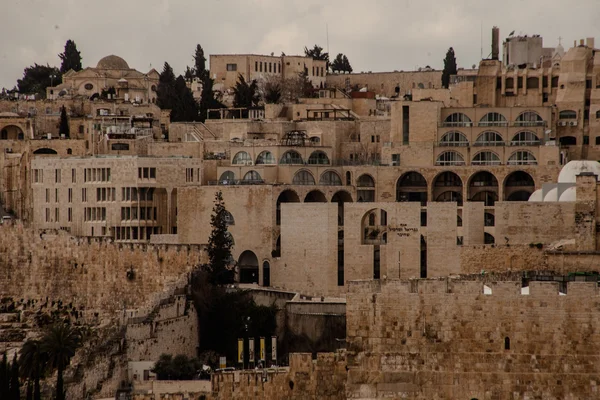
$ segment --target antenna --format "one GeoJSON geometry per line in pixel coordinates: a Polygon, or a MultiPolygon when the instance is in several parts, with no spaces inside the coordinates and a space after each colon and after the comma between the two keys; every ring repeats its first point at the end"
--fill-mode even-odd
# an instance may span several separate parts
{"type": "Polygon", "coordinates": [[[328,55],[329,53],[329,44],[328,27],[328,23],[326,23],[326,36],[327,50],[328,55]]]}
{"type": "Polygon", "coordinates": [[[484,59],[483,58],[483,33],[482,24],[482,20],[480,20],[480,60],[484,59]]]}

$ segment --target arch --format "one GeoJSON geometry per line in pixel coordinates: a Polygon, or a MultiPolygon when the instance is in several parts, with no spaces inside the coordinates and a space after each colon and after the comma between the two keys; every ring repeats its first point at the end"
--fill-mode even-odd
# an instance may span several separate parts
{"type": "Polygon", "coordinates": [[[306,170],[300,170],[298,171],[297,171],[293,178],[292,184],[297,185],[315,185],[315,180],[311,172],[306,170]]]}
{"type": "Polygon", "coordinates": [[[487,232],[484,232],[484,244],[495,244],[495,240],[494,236],[487,232]]]}
{"type": "Polygon", "coordinates": [[[319,190],[312,190],[305,196],[304,201],[306,203],[322,202],[326,203],[327,199],[325,195],[319,190]]]}
{"type": "Polygon", "coordinates": [[[534,132],[528,131],[521,131],[514,135],[511,141],[510,146],[537,146],[541,143],[539,138],[534,132]]]}
{"type": "Polygon", "coordinates": [[[451,131],[445,133],[440,140],[439,145],[442,146],[455,147],[453,146],[461,147],[465,147],[469,146],[469,142],[466,136],[462,132],[458,131],[451,131]]]}
{"type": "Polygon", "coordinates": [[[515,121],[515,126],[543,126],[544,122],[541,116],[537,112],[533,111],[524,111],[518,115],[515,121]]]}
{"type": "Polygon", "coordinates": [[[564,136],[559,138],[559,143],[563,146],[577,145],[577,141],[576,137],[572,136],[564,136]]]}
{"type": "Polygon", "coordinates": [[[535,182],[531,175],[524,171],[515,171],[508,175],[505,179],[505,187],[535,187],[535,182]]]}
{"type": "Polygon", "coordinates": [[[234,165],[247,165],[252,163],[252,159],[250,155],[250,154],[245,151],[238,151],[240,152],[236,153],[232,161],[233,166],[234,165]]]}
{"type": "Polygon", "coordinates": [[[264,164],[267,165],[271,165],[276,164],[276,162],[275,158],[271,152],[269,151],[262,151],[257,157],[255,165],[260,165],[264,164]]]}
{"type": "Polygon", "coordinates": [[[261,176],[257,171],[253,170],[251,170],[246,173],[243,178],[242,183],[262,183],[263,181],[261,176]]]}
{"type": "Polygon", "coordinates": [[[328,165],[330,162],[328,157],[326,153],[320,150],[317,150],[310,154],[308,161],[308,164],[315,165],[328,165]]]}
{"type": "Polygon", "coordinates": [[[492,131],[486,131],[479,134],[474,144],[476,146],[503,146],[504,142],[503,137],[498,132],[492,131]]]}
{"type": "Polygon", "coordinates": [[[337,186],[341,186],[342,184],[340,176],[334,171],[325,171],[321,176],[319,182],[320,185],[337,186]]]}
{"type": "Polygon", "coordinates": [[[230,226],[235,225],[235,221],[234,218],[230,212],[226,210],[223,210],[223,219],[226,223],[227,226],[230,226]]]}
{"type": "Polygon", "coordinates": [[[435,201],[455,201],[461,205],[462,205],[462,185],[463,187],[462,179],[455,173],[451,171],[445,171],[438,174],[433,180],[433,191],[432,195],[435,201]]]}
{"type": "Polygon", "coordinates": [[[466,165],[463,156],[459,153],[455,151],[449,150],[450,151],[445,151],[438,155],[435,165],[440,166],[455,165],[453,166],[460,165],[466,165]]]}
{"type": "Polygon", "coordinates": [[[309,138],[310,143],[312,143],[314,145],[318,145],[321,141],[320,137],[316,136],[313,136],[309,138]]]}
{"type": "Polygon", "coordinates": [[[510,350],[510,339],[509,337],[505,337],[504,342],[504,349],[506,350],[510,350]]]}
{"type": "Polygon", "coordinates": [[[280,160],[280,164],[295,165],[300,165],[304,164],[302,157],[297,151],[293,150],[287,150],[282,156],[280,160]]]}
{"type": "Polygon", "coordinates": [[[402,175],[398,180],[396,184],[396,201],[401,202],[419,202],[423,205],[425,205],[427,201],[427,181],[421,174],[415,171],[411,171],[402,175]]]}
{"type": "Polygon", "coordinates": [[[22,128],[16,125],[9,124],[9,125],[4,126],[0,131],[0,140],[23,140],[24,138],[24,133],[22,128]]]}
{"type": "Polygon", "coordinates": [[[466,127],[471,126],[472,126],[472,121],[467,115],[463,113],[457,112],[458,113],[449,114],[444,121],[444,126],[466,127]]]}
{"type": "Polygon", "coordinates": [[[268,287],[270,286],[270,264],[269,262],[265,260],[262,265],[263,271],[263,286],[268,287]]]}
{"type": "Polygon", "coordinates": [[[227,184],[233,184],[235,179],[235,175],[234,172],[230,171],[226,171],[222,173],[219,179],[219,183],[222,184],[226,185],[227,184]]]}
{"type": "Polygon", "coordinates": [[[482,201],[487,205],[493,205],[498,199],[498,193],[499,187],[497,178],[493,174],[488,171],[478,171],[470,177],[468,185],[468,197],[469,201],[482,201]]]}
{"type": "Polygon", "coordinates": [[[290,189],[286,189],[280,193],[277,199],[276,206],[276,225],[280,225],[281,221],[281,203],[299,203],[300,199],[297,193],[290,189]]]}
{"type": "Polygon", "coordinates": [[[462,206],[463,200],[462,194],[461,192],[453,191],[449,191],[451,190],[443,192],[441,194],[436,197],[435,201],[438,202],[456,202],[458,206],[462,206]]]}
{"type": "Polygon", "coordinates": [[[72,153],[73,153],[71,148],[67,148],[67,155],[72,155],[72,153]]]}
{"type": "Polygon", "coordinates": [[[473,158],[471,164],[474,165],[500,165],[501,163],[499,156],[495,153],[491,151],[481,151],[476,153],[473,158]]]}
{"type": "Polygon", "coordinates": [[[238,261],[239,273],[239,283],[259,283],[259,274],[258,259],[254,252],[250,250],[246,250],[240,254],[238,261]]]}
{"type": "Polygon", "coordinates": [[[480,119],[478,126],[507,126],[508,122],[506,118],[501,114],[497,112],[490,112],[486,114],[480,119]]]}
{"type": "Polygon", "coordinates": [[[524,150],[518,150],[512,154],[509,158],[507,162],[508,165],[537,165],[537,161],[534,155],[530,151],[524,150]]]}
{"type": "Polygon", "coordinates": [[[54,155],[58,154],[56,150],[49,148],[39,148],[32,153],[38,155],[38,154],[43,155],[54,155]]]}
{"type": "Polygon", "coordinates": [[[532,192],[524,190],[519,190],[513,192],[508,195],[507,196],[506,201],[528,201],[529,197],[531,196],[532,192]]]}
{"type": "Polygon", "coordinates": [[[367,187],[374,188],[375,184],[374,180],[372,176],[368,174],[363,174],[358,178],[357,183],[357,187],[367,187]]]}
{"type": "Polygon", "coordinates": [[[577,119],[577,112],[573,110],[564,110],[559,112],[559,119],[577,119]]]}
{"type": "Polygon", "coordinates": [[[387,244],[387,212],[382,209],[371,209],[364,214],[361,220],[361,232],[362,244],[373,245],[383,245],[387,244]]]}
{"type": "Polygon", "coordinates": [[[344,203],[351,203],[353,202],[351,194],[344,190],[342,190],[337,192],[332,196],[331,203],[338,203],[338,226],[344,226],[344,203]]]}

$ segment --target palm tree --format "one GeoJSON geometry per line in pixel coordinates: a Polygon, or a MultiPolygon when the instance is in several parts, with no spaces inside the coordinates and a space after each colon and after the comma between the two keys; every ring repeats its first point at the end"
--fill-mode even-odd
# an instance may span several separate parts
{"type": "Polygon", "coordinates": [[[41,343],[41,348],[48,358],[48,366],[53,369],[56,368],[58,372],[57,376],[56,395],[55,400],[65,400],[65,396],[63,376],[64,371],[69,364],[80,342],[80,337],[79,332],[70,325],[63,322],[55,324],[43,337],[41,343]]]}
{"type": "Polygon", "coordinates": [[[47,363],[47,356],[42,350],[40,341],[29,339],[22,347],[19,361],[21,378],[22,377],[28,380],[27,387],[27,400],[41,400],[40,379],[43,378],[44,373],[47,363]]]}

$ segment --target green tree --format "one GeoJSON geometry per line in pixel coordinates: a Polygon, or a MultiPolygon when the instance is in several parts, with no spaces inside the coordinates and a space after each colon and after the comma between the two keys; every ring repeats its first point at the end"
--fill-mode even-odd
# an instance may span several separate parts
{"type": "Polygon", "coordinates": [[[444,68],[442,74],[442,88],[449,88],[450,79],[450,75],[457,75],[457,66],[456,59],[454,51],[452,47],[450,47],[447,52],[444,61],[444,68]]]}
{"type": "Polygon", "coordinates": [[[323,52],[323,48],[322,47],[315,44],[313,48],[309,50],[306,46],[304,50],[305,51],[305,55],[314,59],[315,60],[319,60],[326,61],[327,65],[328,68],[329,66],[329,55],[327,52],[323,52]]]}
{"type": "Polygon", "coordinates": [[[268,104],[274,104],[279,103],[282,97],[282,86],[279,80],[270,80],[265,83],[264,88],[264,102],[268,104]]]}
{"type": "Polygon", "coordinates": [[[170,354],[161,354],[152,371],[156,374],[158,380],[192,380],[198,373],[202,366],[198,359],[194,358],[189,358],[185,355],[177,355],[174,357],[170,354]]]}
{"type": "Polygon", "coordinates": [[[6,351],[3,355],[2,360],[0,364],[0,398],[4,399],[5,398],[9,398],[10,376],[10,371],[6,351]]]}
{"type": "Polygon", "coordinates": [[[228,212],[225,207],[225,203],[223,199],[222,192],[218,191],[215,195],[215,199],[211,221],[212,230],[209,238],[208,249],[210,279],[210,283],[219,285],[233,283],[233,272],[229,267],[232,262],[232,256],[231,251],[233,247],[233,243],[232,238],[228,231],[227,224],[227,220],[228,212]]]}
{"type": "Polygon", "coordinates": [[[194,58],[194,71],[196,76],[203,81],[209,77],[209,72],[206,68],[206,58],[204,54],[204,50],[200,44],[197,44],[195,51],[194,58]]]}
{"type": "Polygon", "coordinates": [[[66,138],[70,138],[70,131],[68,117],[66,109],[67,108],[63,105],[61,108],[60,120],[59,129],[59,134],[64,134],[66,138]]]}
{"type": "Polygon", "coordinates": [[[344,71],[348,73],[352,73],[353,70],[349,61],[346,55],[344,55],[343,58],[343,63],[344,71]]]}
{"type": "Polygon", "coordinates": [[[214,80],[210,78],[207,73],[207,75],[203,81],[202,88],[200,103],[199,108],[199,120],[204,122],[208,116],[208,110],[211,109],[224,108],[225,106],[220,102],[216,99],[213,90],[214,80]]]}
{"type": "Polygon", "coordinates": [[[46,88],[52,85],[56,86],[62,82],[62,76],[57,68],[43,65],[33,64],[35,65],[25,68],[24,71],[23,78],[17,81],[19,92],[23,94],[34,94],[39,98],[46,98],[46,88]]]}
{"type": "Polygon", "coordinates": [[[71,40],[67,40],[64,51],[63,53],[59,54],[59,57],[62,61],[60,72],[64,74],[70,70],[78,71],[82,70],[81,56],[79,51],[77,49],[75,42],[71,40]]]}
{"type": "Polygon", "coordinates": [[[54,325],[46,332],[41,341],[41,348],[43,352],[47,354],[49,367],[57,370],[57,374],[56,395],[55,400],[65,400],[64,380],[63,376],[64,372],[80,343],[80,336],[78,331],[68,324],[62,322],[54,325]]]}
{"type": "Polygon", "coordinates": [[[15,352],[11,366],[10,381],[10,388],[9,399],[14,400],[20,400],[20,391],[19,370],[19,366],[17,358],[17,354],[15,352]]]}
{"type": "Polygon", "coordinates": [[[234,98],[233,103],[234,107],[239,108],[247,108],[258,105],[260,98],[258,92],[258,87],[256,81],[254,80],[249,83],[247,83],[243,76],[239,73],[238,80],[234,88],[233,87],[234,94],[234,98]]]}
{"type": "Polygon", "coordinates": [[[40,341],[31,339],[25,342],[21,350],[19,361],[20,367],[20,374],[22,378],[27,379],[28,384],[27,389],[28,395],[27,399],[31,398],[29,394],[32,390],[33,394],[33,400],[41,400],[40,381],[43,377],[47,362],[46,354],[42,351],[40,341]]]}
{"type": "Polygon", "coordinates": [[[175,101],[176,94],[175,83],[176,79],[172,68],[166,61],[164,64],[163,70],[159,76],[159,83],[157,89],[157,105],[162,109],[173,109],[175,101]]]}
{"type": "Polygon", "coordinates": [[[306,71],[300,73],[298,79],[300,87],[300,97],[305,98],[310,98],[315,97],[315,91],[306,71]]]}
{"type": "Polygon", "coordinates": [[[198,104],[194,98],[192,92],[187,86],[184,78],[180,75],[175,82],[175,96],[173,100],[173,105],[171,115],[171,122],[190,121],[195,121],[199,120],[198,104]]]}
{"type": "Polygon", "coordinates": [[[331,70],[334,72],[344,72],[350,73],[352,72],[352,68],[347,57],[343,53],[339,53],[334,60],[331,65],[331,70]]]}

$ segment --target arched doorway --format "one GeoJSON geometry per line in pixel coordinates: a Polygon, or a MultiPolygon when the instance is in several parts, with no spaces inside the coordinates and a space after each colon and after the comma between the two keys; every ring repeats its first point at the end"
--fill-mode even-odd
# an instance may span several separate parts
{"type": "Polygon", "coordinates": [[[239,272],[240,276],[239,281],[241,283],[259,283],[259,268],[258,259],[254,252],[247,250],[240,254],[238,261],[239,272]]]}
{"type": "Polygon", "coordinates": [[[318,202],[327,202],[327,200],[325,196],[321,191],[317,190],[313,190],[308,193],[305,197],[304,201],[305,203],[318,202]]]}
{"type": "Polygon", "coordinates": [[[506,177],[504,185],[504,196],[506,201],[527,201],[529,197],[535,190],[535,183],[532,177],[529,173],[522,171],[515,171],[506,177]]]}
{"type": "Polygon", "coordinates": [[[352,197],[348,192],[344,191],[339,191],[334,194],[331,200],[332,203],[338,203],[338,226],[344,226],[344,203],[352,202],[352,197]]]}
{"type": "Polygon", "coordinates": [[[23,130],[19,127],[15,125],[7,125],[0,130],[0,140],[22,140],[24,139],[24,135],[23,130]]]}
{"type": "Polygon", "coordinates": [[[498,199],[498,193],[499,189],[498,185],[498,181],[494,175],[487,171],[479,171],[472,176],[469,181],[468,192],[468,197],[469,201],[483,201],[486,206],[493,206],[498,199]]]}
{"type": "Polygon", "coordinates": [[[263,286],[268,287],[270,286],[270,264],[268,261],[264,261],[263,264],[263,286]]]}
{"type": "Polygon", "coordinates": [[[425,207],[427,200],[427,182],[424,177],[420,173],[413,171],[406,173],[400,177],[396,184],[396,201],[401,202],[419,202],[425,207]]]}
{"type": "Polygon", "coordinates": [[[277,199],[276,208],[276,225],[281,225],[281,203],[301,202],[298,195],[295,191],[287,189],[281,192],[277,199]]]}

